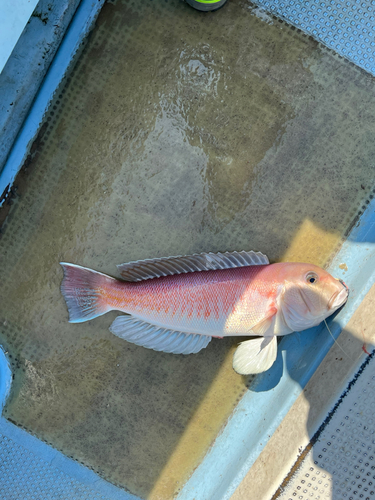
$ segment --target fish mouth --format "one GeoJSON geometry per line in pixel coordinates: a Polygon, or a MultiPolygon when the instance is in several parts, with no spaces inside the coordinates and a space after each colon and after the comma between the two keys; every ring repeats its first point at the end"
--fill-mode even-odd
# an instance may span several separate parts
{"type": "Polygon", "coordinates": [[[337,280],[342,284],[347,291],[347,292],[349,296],[349,289],[348,287],[342,279],[337,280]]]}
{"type": "Polygon", "coordinates": [[[329,310],[333,309],[335,310],[342,306],[346,301],[349,295],[349,289],[345,283],[340,279],[341,280],[339,280],[343,287],[341,291],[337,291],[333,294],[328,303],[327,308],[329,310]]]}

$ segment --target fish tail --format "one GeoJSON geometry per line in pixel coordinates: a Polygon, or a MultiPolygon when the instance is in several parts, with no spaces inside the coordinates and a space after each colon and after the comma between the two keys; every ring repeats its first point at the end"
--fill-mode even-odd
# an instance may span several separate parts
{"type": "Polygon", "coordinates": [[[61,290],[67,305],[69,313],[69,322],[76,323],[87,321],[104,314],[113,308],[107,303],[105,291],[114,283],[115,279],[93,270],[69,263],[61,262],[64,272],[64,277],[61,286],[61,290]]]}

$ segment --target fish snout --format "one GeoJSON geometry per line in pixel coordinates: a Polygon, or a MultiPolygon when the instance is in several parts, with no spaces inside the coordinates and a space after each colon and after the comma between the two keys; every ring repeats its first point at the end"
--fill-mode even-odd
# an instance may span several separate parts
{"type": "Polygon", "coordinates": [[[339,279],[338,281],[343,285],[343,287],[340,291],[336,291],[332,296],[328,303],[327,308],[329,310],[336,310],[343,305],[346,301],[349,295],[349,289],[347,285],[345,284],[343,280],[339,279]]]}

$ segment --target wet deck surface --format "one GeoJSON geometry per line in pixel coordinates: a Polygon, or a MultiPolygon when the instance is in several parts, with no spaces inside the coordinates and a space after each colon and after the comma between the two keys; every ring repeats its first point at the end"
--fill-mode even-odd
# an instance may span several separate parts
{"type": "Polygon", "coordinates": [[[59,260],[72,262],[116,276],[116,264],[138,259],[210,251],[261,250],[272,260],[299,260],[325,265],[372,194],[374,179],[375,88],[373,78],[319,46],[315,41],[275,21],[258,19],[247,1],[232,0],[217,13],[200,14],[181,2],[149,1],[119,1],[106,4],[73,73],[57,94],[32,161],[17,180],[18,193],[4,223],[0,243],[0,341],[11,353],[15,377],[12,394],[3,415],[90,467],[109,480],[144,498],[170,499],[196,467],[250,382],[232,372],[232,356],[238,339],[214,340],[199,354],[184,357],[155,352],[121,341],[107,330],[116,312],[83,324],[69,325],[66,308],[59,289],[62,277],[59,260]]]}

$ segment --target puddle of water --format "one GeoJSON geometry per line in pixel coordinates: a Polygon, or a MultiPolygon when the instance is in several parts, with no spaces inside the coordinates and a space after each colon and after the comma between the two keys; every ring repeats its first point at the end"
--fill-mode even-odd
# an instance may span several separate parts
{"type": "Polygon", "coordinates": [[[144,498],[171,498],[197,466],[249,383],[233,372],[230,363],[237,339],[213,340],[204,351],[187,357],[153,352],[119,340],[107,330],[117,313],[110,313],[89,323],[70,325],[59,289],[62,277],[59,260],[69,261],[116,275],[115,264],[143,258],[200,252],[252,249],[266,253],[273,260],[299,260],[324,265],[336,249],[374,185],[374,124],[371,112],[375,103],[373,79],[318,47],[315,42],[277,23],[265,23],[250,11],[248,2],[232,0],[219,12],[202,15],[182,3],[118,1],[105,5],[86,47],[65,87],[58,92],[34,157],[17,181],[19,193],[4,223],[0,250],[1,302],[0,341],[10,350],[15,377],[12,395],[5,409],[5,416],[96,471],[109,480],[144,498]]]}

